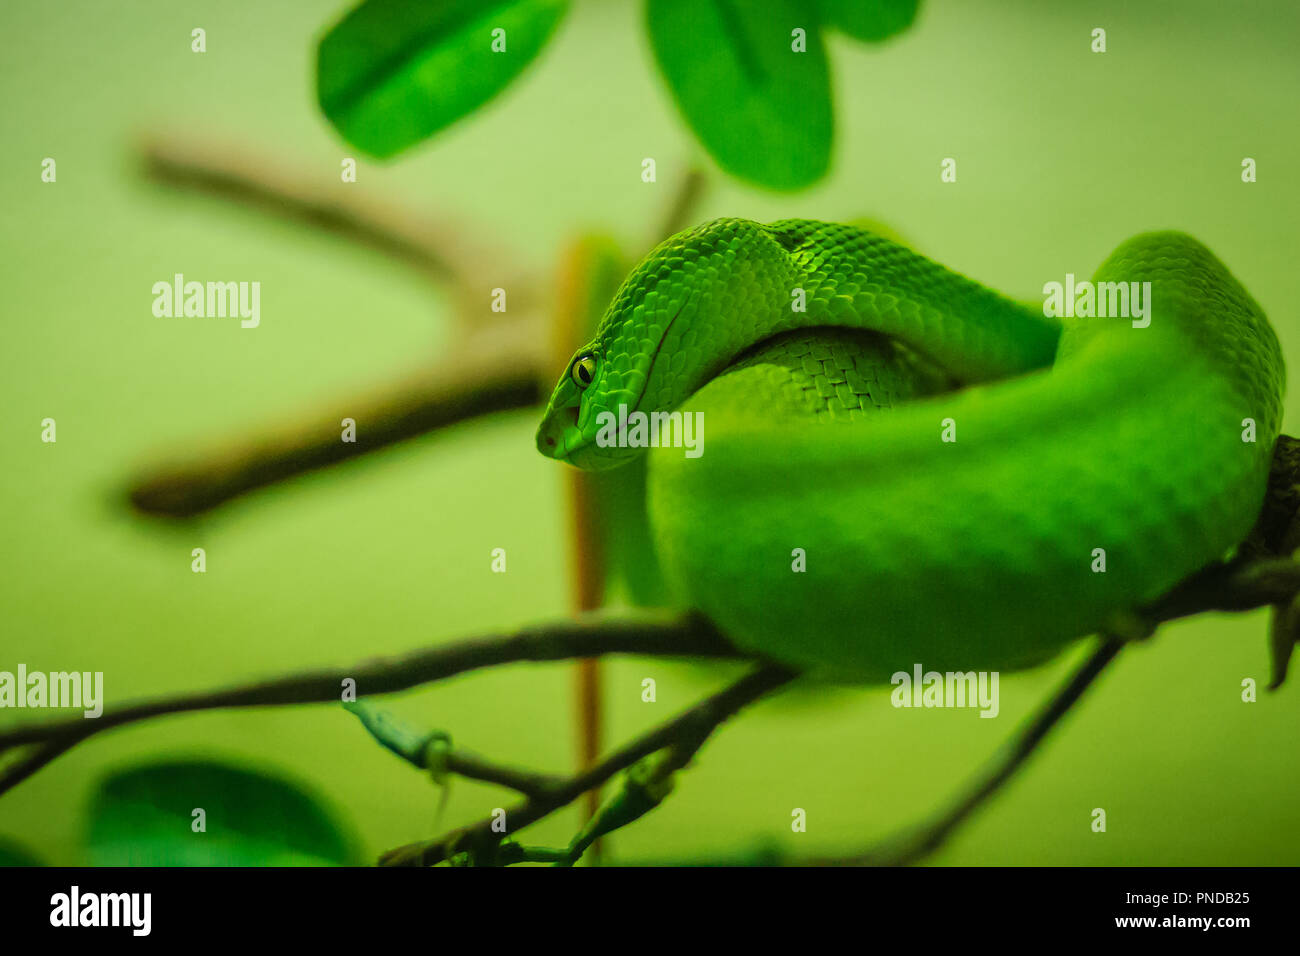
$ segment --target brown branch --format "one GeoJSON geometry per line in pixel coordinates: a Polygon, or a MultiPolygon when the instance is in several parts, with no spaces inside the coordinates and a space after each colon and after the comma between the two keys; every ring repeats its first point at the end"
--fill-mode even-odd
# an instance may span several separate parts
{"type": "Polygon", "coordinates": [[[512,301],[519,307],[536,305],[535,283],[515,268],[502,269],[501,263],[517,259],[498,243],[484,241],[472,229],[445,216],[432,217],[413,211],[410,203],[383,199],[360,183],[343,183],[336,168],[328,176],[252,153],[242,144],[216,140],[206,133],[182,136],[153,133],[140,137],[137,148],[145,175],[159,184],[216,197],[350,240],[378,251],[409,266],[438,285],[451,288],[458,297],[477,294],[485,322],[495,317],[487,309],[489,289],[500,286],[510,289],[512,301]]]}
{"type": "Polygon", "coordinates": [[[1154,625],[1190,615],[1211,611],[1238,612],[1290,601],[1300,590],[1300,564],[1289,558],[1238,558],[1231,561],[1214,564],[1191,576],[1155,602],[1139,610],[1138,614],[1154,625]]]}
{"type": "Polygon", "coordinates": [[[145,472],[131,484],[128,495],[135,508],[146,514],[175,518],[195,517],[246,493],[479,415],[533,406],[543,398],[551,382],[536,314],[541,302],[538,282],[506,263],[514,260],[497,245],[484,242],[463,226],[412,213],[409,204],[384,201],[360,186],[290,168],[227,143],[155,134],[141,138],[138,148],[145,174],[156,182],[215,196],[357,241],[402,261],[453,292],[452,314],[461,319],[465,340],[445,361],[383,391],[338,402],[333,412],[311,413],[299,421],[145,472]],[[494,313],[489,308],[491,288],[508,289],[511,313],[494,313]],[[342,442],[339,423],[345,416],[357,421],[357,442],[342,442]]]}
{"type": "Polygon", "coordinates": [[[0,793],[4,793],[66,751],[95,734],[138,721],[174,714],[239,707],[278,706],[341,701],[345,679],[354,681],[357,697],[392,693],[477,669],[506,663],[552,661],[609,654],[746,658],[700,616],[652,612],[615,618],[595,615],[550,625],[529,628],[510,635],[479,638],[423,650],[392,659],[380,659],[349,667],[294,674],[225,689],[149,700],[106,711],[99,719],[67,718],[0,731],[0,752],[24,745],[41,744],[35,753],[0,773],[0,793]]]}
{"type": "Polygon", "coordinates": [[[505,411],[535,407],[544,396],[543,371],[529,343],[521,341],[512,352],[468,350],[435,368],[427,369],[382,393],[338,402],[332,412],[317,412],[301,421],[199,453],[188,460],[151,468],[131,483],[127,494],[133,506],[142,513],[169,518],[193,518],[243,495],[302,474],[321,469],[472,418],[505,411]],[[355,442],[342,441],[344,417],[355,421],[355,442]]]}
{"type": "Polygon", "coordinates": [[[1300,546],[1300,440],[1284,434],[1278,437],[1271,460],[1267,491],[1258,521],[1241,549],[1243,556],[1291,556],[1300,546]]]}
{"type": "Polygon", "coordinates": [[[504,787],[528,797],[536,798],[554,790],[563,783],[563,776],[541,773],[490,761],[480,756],[456,749],[447,756],[446,768],[449,772],[459,776],[504,787]]]}
{"type": "MultiPolygon", "coordinates": [[[[603,267],[614,254],[603,241],[587,238],[571,243],[560,260],[549,339],[552,367],[562,370],[575,349],[588,339],[599,316],[597,300],[605,290],[603,267]]],[[[606,586],[606,564],[600,500],[595,475],[569,467],[564,473],[569,529],[567,545],[571,566],[570,608],[579,613],[594,611],[604,603],[606,586]]],[[[577,764],[580,768],[596,762],[602,750],[603,713],[601,664],[597,658],[575,661],[574,687],[577,764]]],[[[586,794],[584,808],[587,818],[594,816],[601,802],[598,789],[586,794]]],[[[591,853],[598,863],[602,850],[597,845],[591,853]]]]}

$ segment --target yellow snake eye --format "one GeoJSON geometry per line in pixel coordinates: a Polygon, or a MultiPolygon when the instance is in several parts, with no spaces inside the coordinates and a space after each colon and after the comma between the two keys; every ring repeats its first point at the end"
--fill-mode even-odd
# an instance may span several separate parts
{"type": "Polygon", "coordinates": [[[575,359],[570,374],[575,384],[581,389],[585,389],[594,381],[595,359],[588,354],[575,359]]]}

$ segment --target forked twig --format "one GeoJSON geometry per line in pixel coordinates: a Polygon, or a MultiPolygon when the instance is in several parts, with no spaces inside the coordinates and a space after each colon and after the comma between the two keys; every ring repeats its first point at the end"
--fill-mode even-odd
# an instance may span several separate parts
{"type": "MultiPolygon", "coordinates": [[[[587,769],[565,780],[555,789],[530,797],[505,813],[508,833],[517,832],[599,786],[644,757],[681,743],[680,761],[683,766],[717,727],[745,706],[794,679],[798,674],[783,667],[768,665],[759,668],[722,691],[713,695],[661,726],[637,738],[587,769]]],[[[508,834],[494,830],[495,817],[489,817],[433,840],[399,847],[382,855],[380,866],[425,866],[437,864],[462,853],[494,860],[494,851],[508,834]]]]}
{"type": "Polygon", "coordinates": [[[413,212],[408,205],[385,200],[359,186],[282,167],[279,163],[208,139],[196,146],[181,137],[152,135],[139,140],[138,151],[145,174],[155,182],[227,199],[289,220],[307,224],[380,251],[411,267],[453,295],[452,316],[459,320],[460,340],[449,354],[406,377],[337,401],[335,405],[196,453],[187,459],[151,467],[130,483],[127,496],[138,512],[168,518],[193,518],[247,493],[474,417],[536,405],[544,395],[550,370],[544,348],[539,284],[495,244],[478,238],[465,226],[413,212]],[[509,288],[511,313],[493,313],[488,307],[491,288],[509,288]],[[340,423],[345,416],[356,421],[356,441],[342,441],[340,423]]]}

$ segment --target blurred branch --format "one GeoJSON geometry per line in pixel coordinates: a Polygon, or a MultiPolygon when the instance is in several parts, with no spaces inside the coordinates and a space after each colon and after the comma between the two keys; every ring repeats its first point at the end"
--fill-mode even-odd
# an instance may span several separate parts
{"type": "Polygon", "coordinates": [[[216,196],[359,242],[404,262],[453,293],[452,315],[460,319],[461,340],[454,352],[397,384],[339,401],[332,412],[309,412],[301,420],[171,463],[149,468],[131,483],[128,494],[133,507],[146,514],[172,518],[195,517],[244,494],[476,416],[537,405],[550,388],[537,281],[507,263],[514,259],[497,246],[475,238],[472,230],[413,214],[407,205],[385,202],[352,183],[309,174],[209,139],[154,134],[141,139],[138,148],[144,171],[155,182],[216,196]],[[499,287],[509,290],[511,313],[495,313],[489,308],[491,289],[499,287]],[[339,423],[346,416],[357,422],[357,441],[343,443],[339,423]]]}
{"type": "Polygon", "coordinates": [[[0,772],[0,793],[4,793],[77,744],[98,733],[135,722],[173,714],[238,707],[280,706],[342,701],[345,681],[354,681],[356,696],[392,693],[485,667],[522,661],[550,661],[615,654],[668,657],[746,658],[700,616],[650,612],[616,617],[593,615],[570,621],[525,629],[511,635],[483,637],[418,651],[393,659],[376,659],[350,667],[298,673],[231,688],[149,700],[106,711],[97,719],[72,717],[0,731],[0,753],[22,745],[39,745],[31,755],[0,772]]]}
{"type": "Polygon", "coordinates": [[[651,239],[650,246],[654,246],[663,240],[683,230],[694,221],[697,209],[707,187],[707,177],[700,167],[692,167],[687,172],[663,218],[659,223],[651,239]]]}
{"type": "Polygon", "coordinates": [[[145,175],[156,183],[228,200],[301,225],[325,231],[376,250],[406,264],[440,286],[450,287],[459,298],[472,289],[477,293],[484,318],[491,322],[493,315],[487,308],[489,289],[499,286],[510,288],[512,300],[521,307],[535,300],[534,281],[515,268],[502,269],[501,264],[518,258],[499,245],[484,240],[464,224],[414,213],[409,203],[383,200],[359,183],[344,183],[339,175],[319,175],[249,151],[245,145],[222,142],[205,133],[188,135],[149,133],[138,139],[137,150],[145,175]]]}
{"type": "MultiPolygon", "coordinates": [[[[316,180],[212,143],[196,147],[187,140],[156,135],[142,140],[138,148],[147,174],[155,181],[227,198],[362,242],[407,262],[456,292],[455,314],[480,316],[480,322],[463,322],[463,339],[452,354],[393,385],[338,401],[332,412],[314,411],[293,422],[174,461],[147,468],[129,483],[127,494],[132,506],[141,513],[164,518],[193,518],[252,492],[478,416],[536,406],[549,392],[555,360],[548,353],[533,280],[488,280],[487,273],[502,257],[477,248],[461,230],[415,218],[403,207],[386,205],[357,191],[355,185],[316,180]],[[484,309],[490,287],[510,287],[511,317],[484,309]],[[357,422],[356,442],[342,442],[340,423],[345,416],[357,422]]],[[[689,170],[654,240],[681,230],[695,211],[706,181],[701,170],[689,170]]],[[[569,311],[577,309],[578,292],[572,291],[569,311]]]]}
{"type": "Polygon", "coordinates": [[[331,413],[320,412],[295,422],[197,454],[189,459],[150,468],[130,483],[127,494],[134,508],[146,514],[171,518],[195,517],[249,492],[483,415],[535,406],[543,399],[543,371],[530,344],[526,340],[492,351],[466,350],[454,360],[422,372],[383,392],[339,401],[331,413]],[[355,442],[342,441],[342,418],[355,421],[355,442]]]}

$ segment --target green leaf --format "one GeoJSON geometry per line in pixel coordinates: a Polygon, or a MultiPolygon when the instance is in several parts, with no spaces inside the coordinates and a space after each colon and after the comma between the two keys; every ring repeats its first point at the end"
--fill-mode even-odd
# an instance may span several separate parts
{"type": "Polygon", "coordinates": [[[43,865],[42,861],[20,844],[7,838],[0,837],[0,867],[38,867],[43,865]]]}
{"type": "Polygon", "coordinates": [[[740,178],[776,189],[791,190],[807,186],[825,174],[829,164],[833,124],[828,68],[817,16],[811,4],[789,0],[648,0],[646,8],[648,33],[659,66],[683,115],[700,141],[724,170],[740,178]],[[803,29],[807,52],[794,52],[795,29],[803,29]]]}
{"type": "Polygon", "coordinates": [[[88,846],[93,866],[268,866],[348,864],[358,862],[351,843],[319,801],[292,784],[260,773],[213,762],[182,761],[155,763],[116,773],[103,782],[91,800],[88,846]],[[205,831],[195,833],[196,809],[203,810],[205,831]]]}
{"type": "Polygon", "coordinates": [[[880,42],[909,28],[916,17],[919,0],[818,0],[824,25],[834,27],[859,40],[871,42],[880,42]]]}
{"type": "Polygon", "coordinates": [[[387,158],[454,123],[498,94],[538,55],[567,9],[569,0],[365,0],[324,36],[319,45],[317,60],[317,96],[323,112],[348,142],[376,157],[387,158]],[[504,30],[505,52],[493,52],[494,30],[504,30]]]}

